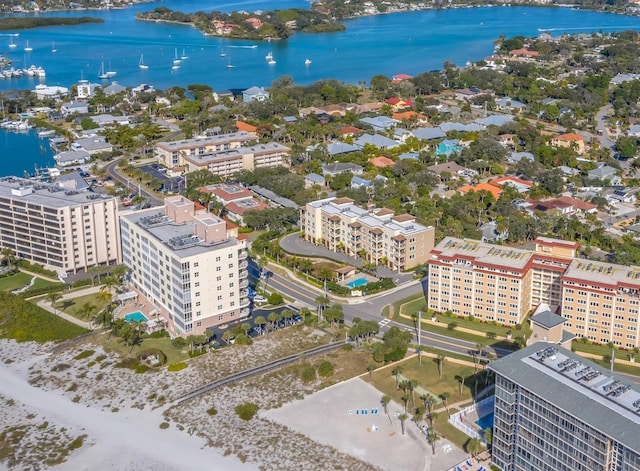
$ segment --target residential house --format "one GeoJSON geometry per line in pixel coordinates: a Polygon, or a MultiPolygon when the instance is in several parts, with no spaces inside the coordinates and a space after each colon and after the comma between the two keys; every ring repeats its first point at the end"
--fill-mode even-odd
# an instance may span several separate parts
{"type": "Polygon", "coordinates": [[[121,85],[116,82],[112,82],[111,84],[106,87],[105,87],[103,91],[104,95],[109,96],[124,92],[126,91],[126,87],[125,87],[121,85]]]}
{"type": "Polygon", "coordinates": [[[541,54],[537,51],[532,51],[525,48],[521,48],[519,49],[515,49],[509,52],[509,55],[514,58],[522,57],[525,58],[535,58],[539,56],[541,54]]]}
{"type": "Polygon", "coordinates": [[[495,101],[497,109],[504,112],[518,114],[526,108],[526,105],[523,103],[508,97],[504,97],[495,101]]]}
{"type": "Polygon", "coordinates": [[[495,199],[499,198],[503,191],[499,186],[486,183],[480,183],[476,185],[465,185],[458,188],[458,191],[463,194],[468,193],[472,191],[478,193],[482,191],[492,194],[495,199]]]}
{"type": "Polygon", "coordinates": [[[490,90],[482,90],[475,87],[468,88],[460,89],[455,91],[455,99],[459,101],[465,101],[469,102],[474,98],[484,95],[494,96],[494,92],[490,90]]]}
{"type": "Polygon", "coordinates": [[[355,141],[354,140],[354,145],[361,149],[367,144],[372,145],[380,149],[392,149],[398,147],[400,144],[396,141],[388,138],[384,136],[378,134],[372,135],[368,134],[364,134],[355,141]]]}
{"type": "Polygon", "coordinates": [[[398,74],[392,76],[392,83],[399,83],[403,81],[412,79],[414,77],[413,76],[405,74],[398,74]]]}
{"type": "Polygon", "coordinates": [[[534,162],[534,155],[529,152],[511,152],[507,157],[507,163],[514,165],[524,160],[531,162],[534,162]]]}
{"type": "Polygon", "coordinates": [[[456,154],[460,152],[461,148],[457,139],[446,139],[438,144],[436,147],[435,154],[437,156],[444,156],[448,157],[452,154],[456,154]]]}
{"type": "Polygon", "coordinates": [[[427,140],[432,140],[444,138],[446,137],[446,133],[439,127],[422,127],[412,130],[411,132],[416,139],[427,140]]]}
{"type": "Polygon", "coordinates": [[[392,118],[401,121],[405,120],[410,122],[419,124],[424,125],[428,123],[428,118],[424,115],[412,110],[408,110],[410,111],[396,112],[392,113],[392,118]]]}
{"type": "Polygon", "coordinates": [[[355,189],[363,188],[367,189],[370,188],[373,184],[372,180],[365,179],[361,177],[357,176],[354,175],[351,180],[350,188],[355,189]]]}
{"type": "Polygon", "coordinates": [[[41,100],[46,99],[59,99],[64,96],[68,95],[69,89],[65,87],[59,86],[48,86],[44,84],[38,84],[33,91],[37,98],[41,100]]]}
{"type": "Polygon", "coordinates": [[[585,145],[584,138],[578,134],[572,133],[566,133],[558,135],[552,138],[550,142],[551,146],[568,148],[572,149],[581,155],[585,153],[585,145]]]}
{"type": "Polygon", "coordinates": [[[396,128],[393,133],[393,138],[398,141],[404,144],[409,137],[413,137],[413,134],[409,130],[401,128],[396,128]]]}
{"type": "Polygon", "coordinates": [[[454,161],[449,161],[429,166],[427,169],[441,177],[442,173],[446,172],[452,176],[463,176],[467,172],[466,168],[458,164],[454,161]]]}
{"type": "Polygon", "coordinates": [[[513,116],[497,115],[492,115],[484,118],[479,118],[473,121],[482,126],[488,127],[489,126],[495,126],[500,127],[513,121],[513,116]]]}
{"type": "Polygon", "coordinates": [[[269,205],[255,198],[233,201],[225,205],[225,209],[227,213],[228,218],[241,226],[245,226],[244,216],[247,211],[259,211],[269,209],[269,205]]]}
{"type": "Polygon", "coordinates": [[[77,85],[76,94],[76,98],[80,100],[87,100],[94,96],[96,90],[102,86],[96,83],[91,83],[86,80],[81,80],[77,85]]]}
{"type": "Polygon", "coordinates": [[[508,230],[498,231],[498,223],[495,221],[489,221],[489,222],[482,224],[479,229],[482,235],[480,240],[483,242],[498,242],[504,240],[508,238],[508,230]]]}
{"type": "Polygon", "coordinates": [[[467,124],[454,122],[444,122],[439,125],[440,129],[446,133],[451,131],[466,132],[475,132],[484,131],[485,127],[477,123],[471,123],[467,124]]]}
{"type": "Polygon", "coordinates": [[[489,184],[496,186],[502,187],[506,185],[512,186],[520,193],[527,193],[533,185],[533,182],[521,179],[516,177],[510,176],[506,176],[504,177],[500,177],[489,181],[489,184]]]}
{"type": "Polygon", "coordinates": [[[593,170],[589,171],[587,175],[590,180],[595,180],[603,182],[608,182],[609,185],[613,186],[620,185],[622,181],[620,176],[618,174],[618,170],[614,168],[607,165],[603,165],[593,170]]]}
{"type": "Polygon", "coordinates": [[[369,163],[378,168],[383,168],[392,166],[396,163],[393,160],[384,156],[379,156],[369,160],[369,163]]]}
{"type": "Polygon", "coordinates": [[[71,143],[71,150],[75,151],[82,150],[86,151],[92,156],[96,154],[103,153],[109,153],[113,151],[113,145],[107,142],[103,136],[95,136],[91,137],[87,137],[78,139],[71,143]]]}
{"type": "Polygon", "coordinates": [[[354,145],[339,141],[335,141],[328,144],[326,148],[328,154],[333,156],[355,152],[361,150],[360,148],[354,145]]]}
{"type": "Polygon", "coordinates": [[[325,186],[326,182],[323,176],[314,173],[310,173],[306,175],[305,176],[305,188],[309,188],[314,186],[317,185],[321,187],[325,186]]]}
{"type": "Polygon", "coordinates": [[[241,121],[236,121],[235,126],[238,131],[244,131],[252,133],[256,133],[257,127],[245,122],[241,121]]]}
{"type": "Polygon", "coordinates": [[[547,212],[557,212],[564,215],[577,215],[582,216],[586,214],[593,214],[597,213],[597,206],[579,199],[568,196],[563,196],[561,197],[542,200],[527,199],[522,208],[530,213],[534,211],[547,212]]]}
{"type": "Polygon", "coordinates": [[[392,107],[395,112],[406,109],[411,107],[415,103],[409,99],[405,99],[394,97],[390,97],[392,98],[387,99],[386,103],[392,107]]]}
{"type": "Polygon", "coordinates": [[[116,124],[125,126],[130,124],[130,120],[128,116],[115,116],[108,114],[101,114],[99,115],[91,116],[90,119],[96,124],[101,127],[110,124],[116,124]]]}
{"type": "Polygon", "coordinates": [[[293,201],[287,198],[281,196],[270,190],[264,188],[257,185],[253,185],[248,188],[261,198],[267,201],[271,207],[277,207],[297,209],[299,208],[299,205],[293,201]]]}
{"type": "Polygon", "coordinates": [[[371,126],[375,131],[384,131],[392,128],[396,126],[400,121],[395,119],[384,116],[378,116],[374,117],[367,117],[360,119],[361,123],[371,126]]]}
{"type": "Polygon", "coordinates": [[[86,163],[91,159],[91,155],[87,151],[83,150],[77,150],[73,151],[64,151],[59,153],[54,156],[54,160],[56,161],[56,166],[62,167],[66,167],[74,165],[82,165],[86,163]]]}
{"type": "Polygon", "coordinates": [[[419,153],[411,152],[407,152],[402,154],[401,154],[398,156],[399,160],[409,159],[414,160],[418,160],[420,159],[420,155],[419,153]]]}
{"type": "Polygon", "coordinates": [[[270,97],[269,92],[262,87],[254,86],[242,91],[243,102],[247,103],[253,101],[264,101],[270,97]]]}
{"type": "Polygon", "coordinates": [[[358,128],[351,126],[344,126],[339,129],[339,134],[344,137],[352,137],[356,135],[363,134],[361,133],[365,132],[358,128]]]}
{"type": "Polygon", "coordinates": [[[342,173],[349,172],[355,175],[362,175],[364,170],[362,166],[356,164],[348,163],[336,163],[332,164],[326,164],[322,166],[323,175],[325,176],[333,177],[342,173]]]}
{"type": "Polygon", "coordinates": [[[89,114],[89,108],[87,102],[83,101],[70,101],[72,102],[63,103],[60,108],[61,112],[64,116],[67,116],[75,114],[89,114]]]}
{"type": "Polygon", "coordinates": [[[630,126],[627,132],[627,135],[630,137],[640,137],[640,124],[635,124],[630,126]]]}

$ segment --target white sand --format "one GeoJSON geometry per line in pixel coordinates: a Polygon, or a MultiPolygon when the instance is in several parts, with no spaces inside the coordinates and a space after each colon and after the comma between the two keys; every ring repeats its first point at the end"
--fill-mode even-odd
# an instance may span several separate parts
{"type": "Polygon", "coordinates": [[[69,460],[55,469],[68,470],[92,470],[99,469],[122,470],[200,470],[206,462],[206,469],[243,470],[257,470],[256,464],[244,464],[235,458],[222,456],[217,450],[205,446],[204,440],[177,430],[173,426],[166,430],[160,430],[159,425],[163,420],[161,411],[142,411],[130,408],[116,414],[72,402],[56,390],[44,391],[28,384],[25,369],[33,360],[21,365],[0,363],[0,394],[22,404],[31,412],[74,430],[81,429],[88,437],[84,446],[72,454],[69,460]]]}

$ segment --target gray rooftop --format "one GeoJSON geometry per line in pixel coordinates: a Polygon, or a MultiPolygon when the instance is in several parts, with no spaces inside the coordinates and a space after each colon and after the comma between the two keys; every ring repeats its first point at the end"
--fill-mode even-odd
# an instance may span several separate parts
{"type": "Polygon", "coordinates": [[[548,310],[546,310],[530,317],[530,321],[534,322],[534,323],[539,325],[548,329],[552,328],[558,325],[564,324],[566,320],[565,318],[554,313],[548,310]]]}
{"type": "Polygon", "coordinates": [[[640,290],[640,267],[621,265],[603,262],[587,260],[580,260],[576,259],[571,262],[564,275],[565,278],[574,278],[585,279],[603,284],[608,284],[615,288],[618,284],[631,285],[640,290]]]}
{"type": "Polygon", "coordinates": [[[252,133],[243,131],[229,133],[204,137],[200,137],[175,141],[158,143],[158,147],[164,148],[168,151],[186,149],[216,145],[232,142],[241,142],[249,140],[257,140],[258,136],[252,133]]]}
{"type": "Polygon", "coordinates": [[[280,206],[290,208],[297,209],[300,207],[294,201],[278,195],[274,192],[265,188],[256,185],[248,187],[249,189],[258,195],[269,200],[274,202],[280,206]]]}
{"type": "Polygon", "coordinates": [[[185,155],[184,158],[189,161],[197,165],[205,165],[212,162],[225,160],[231,158],[240,158],[245,155],[250,154],[257,156],[273,152],[287,152],[291,150],[290,148],[276,142],[268,142],[270,143],[258,144],[251,146],[244,146],[227,150],[218,151],[195,155],[185,155]]]}
{"type": "MultiPolygon", "coordinates": [[[[150,209],[121,214],[121,218],[142,227],[153,237],[164,244],[179,256],[183,258],[210,252],[215,249],[226,247],[230,247],[238,243],[237,238],[230,238],[224,241],[217,243],[206,243],[194,235],[194,223],[192,222],[177,224],[170,218],[164,215],[163,211],[156,208],[150,208],[150,209]]],[[[214,224],[219,222],[219,218],[211,213],[210,218],[203,220],[204,224],[214,224]]]]}
{"type": "Polygon", "coordinates": [[[441,256],[449,257],[462,256],[474,257],[476,263],[485,264],[504,265],[518,269],[523,269],[533,254],[533,251],[491,244],[469,239],[461,239],[450,237],[446,237],[432,250],[441,252],[441,256]]]}
{"type": "Polygon", "coordinates": [[[60,208],[71,207],[89,203],[93,200],[110,200],[114,197],[94,193],[73,191],[68,189],[61,188],[57,185],[31,181],[26,179],[13,177],[2,177],[0,180],[0,198],[12,199],[18,201],[23,201],[51,208],[60,208]],[[31,188],[32,192],[27,195],[28,191],[21,191],[20,189],[31,188]]]}
{"type": "Polygon", "coordinates": [[[640,416],[637,411],[640,405],[640,389],[624,378],[610,372],[564,348],[557,346],[550,347],[543,343],[537,343],[489,364],[490,369],[523,387],[572,416],[637,452],[640,452],[640,416]]]}

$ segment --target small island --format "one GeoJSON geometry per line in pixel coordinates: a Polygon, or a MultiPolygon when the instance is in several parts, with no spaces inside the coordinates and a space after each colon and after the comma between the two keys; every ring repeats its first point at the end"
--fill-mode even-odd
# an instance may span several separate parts
{"type": "Polygon", "coordinates": [[[0,19],[0,30],[4,31],[11,30],[21,30],[39,27],[54,26],[70,26],[88,23],[104,23],[104,19],[84,16],[76,18],[72,17],[9,17],[0,19]]]}
{"type": "Polygon", "coordinates": [[[278,39],[285,39],[292,35],[295,30],[305,32],[326,32],[341,31],[345,29],[344,25],[338,23],[328,15],[319,11],[299,9],[288,9],[256,13],[240,12],[227,13],[216,11],[208,13],[200,12],[190,14],[174,11],[165,7],[159,7],[151,11],[137,14],[136,19],[160,22],[168,22],[191,25],[209,36],[217,36],[238,39],[265,40],[278,39]]]}

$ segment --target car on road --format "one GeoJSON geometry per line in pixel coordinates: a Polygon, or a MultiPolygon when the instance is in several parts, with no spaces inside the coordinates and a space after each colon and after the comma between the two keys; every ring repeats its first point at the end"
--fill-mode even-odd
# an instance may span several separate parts
{"type": "Polygon", "coordinates": [[[253,298],[253,302],[256,303],[266,303],[267,301],[267,299],[260,295],[255,295],[253,298]]]}

